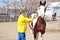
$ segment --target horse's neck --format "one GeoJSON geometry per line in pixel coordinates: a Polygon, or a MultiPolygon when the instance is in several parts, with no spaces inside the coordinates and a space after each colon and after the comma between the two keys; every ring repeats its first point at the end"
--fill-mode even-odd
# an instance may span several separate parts
{"type": "Polygon", "coordinates": [[[37,11],[38,15],[39,16],[44,17],[44,11],[45,7],[44,6],[40,6],[37,11]]]}

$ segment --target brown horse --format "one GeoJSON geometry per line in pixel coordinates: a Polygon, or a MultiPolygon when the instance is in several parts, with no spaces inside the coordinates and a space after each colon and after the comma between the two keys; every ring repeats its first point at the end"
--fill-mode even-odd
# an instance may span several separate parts
{"type": "Polygon", "coordinates": [[[45,32],[46,24],[45,20],[43,20],[45,19],[39,16],[36,23],[34,27],[34,39],[36,39],[38,33],[41,32],[41,38],[45,32]]]}
{"type": "MultiPolygon", "coordinates": [[[[41,39],[43,36],[43,35],[45,32],[46,27],[46,23],[44,19],[45,6],[46,2],[45,0],[43,4],[40,0],[40,6],[38,10],[38,16],[36,24],[35,22],[34,31],[34,40],[39,40],[35,38],[37,38],[37,35],[40,31],[41,35],[41,39]]],[[[43,40],[44,39],[42,39],[42,40],[43,40]]]]}

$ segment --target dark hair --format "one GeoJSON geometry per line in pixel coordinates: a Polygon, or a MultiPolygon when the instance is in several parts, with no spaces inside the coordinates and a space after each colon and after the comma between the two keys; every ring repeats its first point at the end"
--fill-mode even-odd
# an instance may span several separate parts
{"type": "Polygon", "coordinates": [[[20,13],[21,15],[24,11],[25,14],[25,10],[21,10],[20,13]]]}

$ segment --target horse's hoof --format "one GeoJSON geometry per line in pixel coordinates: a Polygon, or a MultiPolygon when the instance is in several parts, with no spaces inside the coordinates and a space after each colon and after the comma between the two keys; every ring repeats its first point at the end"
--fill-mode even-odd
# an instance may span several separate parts
{"type": "Polygon", "coordinates": [[[43,40],[42,37],[41,40],[43,40]]]}

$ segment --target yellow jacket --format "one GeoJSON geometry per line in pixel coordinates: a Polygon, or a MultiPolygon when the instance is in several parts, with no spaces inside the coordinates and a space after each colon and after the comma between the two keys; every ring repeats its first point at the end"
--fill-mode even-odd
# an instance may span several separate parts
{"type": "Polygon", "coordinates": [[[18,25],[18,32],[24,32],[25,33],[27,29],[27,23],[34,21],[33,20],[33,18],[27,18],[22,15],[21,14],[18,18],[17,27],[18,25]]]}

